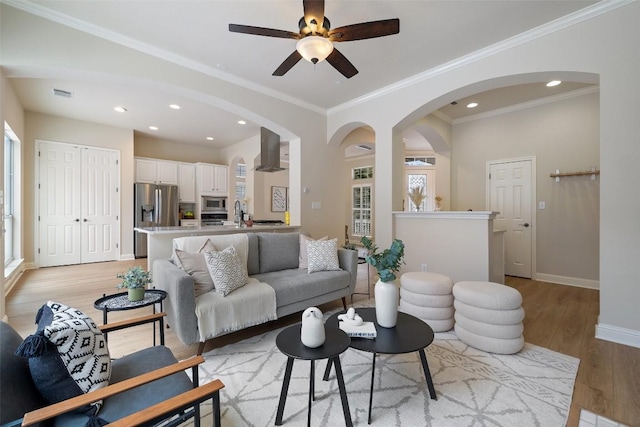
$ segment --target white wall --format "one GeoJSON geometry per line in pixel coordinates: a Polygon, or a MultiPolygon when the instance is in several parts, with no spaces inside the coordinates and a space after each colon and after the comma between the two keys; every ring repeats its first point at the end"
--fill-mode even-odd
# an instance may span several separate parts
{"type": "MultiPolygon", "coordinates": [[[[640,106],[640,60],[629,52],[636,52],[640,42],[640,28],[637,24],[640,13],[640,2],[632,2],[607,12],[538,38],[496,47],[485,55],[448,65],[446,71],[425,73],[422,78],[414,78],[405,84],[397,83],[398,90],[369,97],[361,102],[330,110],[328,121],[329,138],[352,123],[366,123],[376,128],[376,136],[385,135],[376,142],[376,146],[389,145],[394,141],[379,130],[390,129],[410,115],[423,116],[451,101],[452,96],[461,97],[499,86],[502,79],[515,83],[543,81],[553,76],[577,81],[600,82],[600,188],[600,310],[598,337],[640,346],[640,294],[637,290],[637,275],[634,268],[640,258],[640,228],[637,224],[637,214],[640,210],[640,193],[637,189],[640,173],[636,163],[640,156],[640,121],[637,116],[640,106]]],[[[391,205],[377,203],[376,208],[376,234],[382,238],[381,244],[388,244],[392,239],[390,213],[391,205]],[[385,228],[390,231],[385,234],[380,231],[385,228]]],[[[376,200],[391,201],[392,186],[386,185],[376,187],[376,200]]],[[[393,162],[388,156],[377,168],[389,173],[393,162]]],[[[381,147],[377,153],[390,153],[392,149],[381,147]]],[[[612,6],[622,4],[607,3],[612,6]]]]}
{"type": "Polygon", "coordinates": [[[592,91],[586,94],[496,116],[461,123],[453,125],[452,168],[452,203],[456,210],[486,210],[486,161],[532,156],[536,158],[536,178],[537,201],[545,201],[546,210],[535,210],[536,216],[536,275],[559,276],[566,278],[586,279],[596,283],[599,279],[599,223],[600,179],[591,180],[589,176],[563,178],[558,184],[548,175],[558,169],[564,172],[589,170],[591,166],[600,167],[599,94],[592,91]]]}
{"type": "Polygon", "coordinates": [[[228,164],[221,155],[219,149],[212,148],[201,145],[191,144],[186,147],[182,143],[154,138],[134,131],[134,155],[138,157],[144,157],[193,163],[200,162],[225,165],[228,164]]]}
{"type": "Polygon", "coordinates": [[[122,258],[133,258],[133,184],[134,180],[133,131],[125,129],[31,112],[27,112],[25,118],[25,135],[24,170],[25,210],[24,221],[25,249],[24,256],[27,263],[35,263],[35,235],[36,219],[35,204],[36,190],[35,174],[36,158],[35,145],[37,140],[77,144],[119,150],[121,163],[120,168],[121,190],[120,195],[121,217],[120,252],[122,258]]]}

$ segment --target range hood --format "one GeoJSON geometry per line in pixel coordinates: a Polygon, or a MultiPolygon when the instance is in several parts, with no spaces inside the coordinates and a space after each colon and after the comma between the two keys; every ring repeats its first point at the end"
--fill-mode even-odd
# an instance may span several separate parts
{"type": "Polygon", "coordinates": [[[259,172],[276,172],[286,170],[285,168],[280,167],[280,136],[277,134],[261,126],[261,143],[260,164],[253,169],[259,172]]]}

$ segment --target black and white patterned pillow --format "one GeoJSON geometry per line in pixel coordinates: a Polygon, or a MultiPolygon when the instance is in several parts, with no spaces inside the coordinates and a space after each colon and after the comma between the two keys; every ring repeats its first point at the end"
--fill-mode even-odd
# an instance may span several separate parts
{"type": "Polygon", "coordinates": [[[321,271],[327,271],[340,270],[339,262],[337,252],[337,239],[330,239],[332,240],[319,241],[313,241],[311,240],[307,241],[308,267],[308,273],[311,273],[321,271]]]}
{"type": "Polygon", "coordinates": [[[230,246],[219,252],[214,251],[206,252],[204,254],[208,269],[214,284],[216,292],[225,296],[248,283],[247,270],[243,267],[241,259],[234,246],[230,246]]]}
{"type": "MultiPolygon", "coordinates": [[[[29,368],[36,387],[44,399],[49,403],[55,403],[108,386],[111,374],[111,361],[106,341],[103,334],[90,317],[78,310],[59,303],[48,301],[38,312],[36,319],[38,326],[36,333],[26,338],[16,352],[18,355],[29,358],[29,368]]],[[[101,401],[79,409],[79,411],[95,416],[101,405],[101,401]]]]}

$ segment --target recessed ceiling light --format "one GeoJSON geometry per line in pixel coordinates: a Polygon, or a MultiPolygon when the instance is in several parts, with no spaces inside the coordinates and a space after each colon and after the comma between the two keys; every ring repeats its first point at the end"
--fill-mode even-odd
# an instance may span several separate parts
{"type": "Polygon", "coordinates": [[[474,102],[470,102],[472,103],[467,104],[467,108],[474,108],[478,106],[478,103],[474,102]]]}
{"type": "Polygon", "coordinates": [[[237,123],[241,125],[245,125],[246,123],[247,122],[243,120],[239,120],[237,123]]]}
{"type": "Polygon", "coordinates": [[[548,87],[553,87],[558,85],[562,83],[560,80],[554,80],[549,82],[545,85],[548,87]]]}
{"type": "Polygon", "coordinates": [[[118,106],[114,107],[114,109],[116,112],[122,113],[127,112],[127,109],[121,106],[118,106]]]}
{"type": "Polygon", "coordinates": [[[150,131],[151,130],[155,130],[154,131],[158,130],[158,127],[156,126],[149,126],[150,131]]]}
{"type": "Polygon", "coordinates": [[[207,140],[212,141],[214,140],[214,138],[209,136],[210,137],[206,137],[207,140]]]}
{"type": "Polygon", "coordinates": [[[170,104],[169,106],[171,109],[178,110],[181,108],[179,105],[175,104],[170,104]]]}

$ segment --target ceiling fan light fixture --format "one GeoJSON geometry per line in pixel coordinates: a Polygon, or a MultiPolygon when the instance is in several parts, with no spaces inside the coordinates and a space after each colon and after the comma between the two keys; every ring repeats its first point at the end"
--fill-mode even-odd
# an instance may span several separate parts
{"type": "Polygon", "coordinates": [[[322,61],[328,57],[333,50],[333,45],[331,41],[326,38],[319,36],[307,36],[297,42],[296,49],[304,59],[314,64],[322,61]]]}

